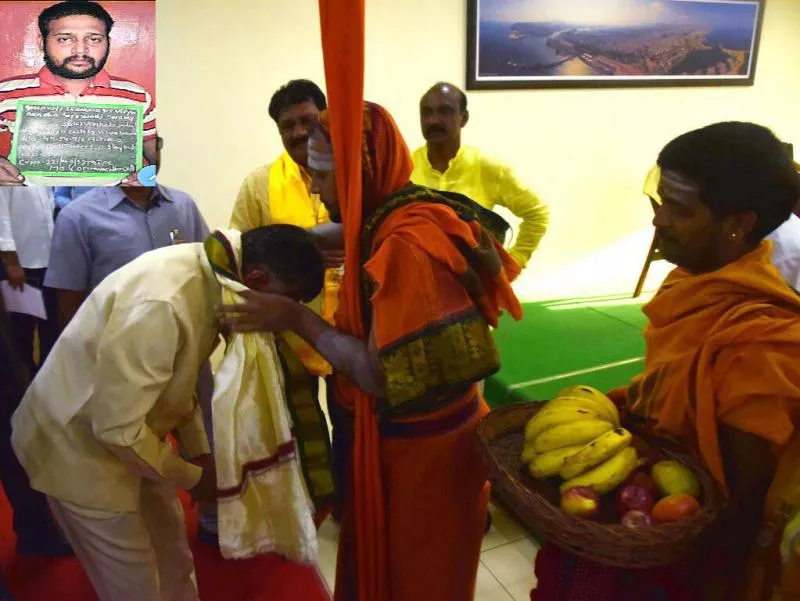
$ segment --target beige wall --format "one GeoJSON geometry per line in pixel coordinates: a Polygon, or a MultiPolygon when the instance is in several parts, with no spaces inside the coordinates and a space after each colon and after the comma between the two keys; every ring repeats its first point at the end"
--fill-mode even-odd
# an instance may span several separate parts
{"type": "MultiPolygon", "coordinates": [[[[651,237],[651,211],[640,192],[642,179],[663,143],[688,129],[723,119],[753,120],[773,128],[781,138],[800,144],[800,79],[797,75],[797,58],[800,54],[800,0],[768,0],[755,87],[733,88],[471,92],[469,98],[472,118],[464,140],[511,164],[522,178],[552,206],[551,229],[517,288],[525,299],[632,291],[651,237]]],[[[281,150],[280,141],[265,109],[272,91],[291,78],[308,77],[324,85],[316,0],[158,0],[158,73],[159,129],[166,141],[161,181],[192,193],[212,227],[226,224],[239,184],[249,170],[274,158],[281,150]]],[[[421,143],[417,109],[419,95],[440,78],[464,84],[466,2],[462,0],[367,0],[366,98],[383,103],[393,113],[412,148],[421,143]]]]}

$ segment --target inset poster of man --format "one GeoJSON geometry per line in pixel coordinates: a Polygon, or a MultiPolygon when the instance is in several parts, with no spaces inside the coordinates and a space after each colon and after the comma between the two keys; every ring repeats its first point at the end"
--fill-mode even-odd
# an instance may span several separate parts
{"type": "Polygon", "coordinates": [[[0,39],[0,185],[92,186],[115,185],[154,185],[157,166],[157,144],[155,104],[155,1],[105,1],[73,0],[61,1],[0,1],[0,22],[4,23],[0,39]]]}

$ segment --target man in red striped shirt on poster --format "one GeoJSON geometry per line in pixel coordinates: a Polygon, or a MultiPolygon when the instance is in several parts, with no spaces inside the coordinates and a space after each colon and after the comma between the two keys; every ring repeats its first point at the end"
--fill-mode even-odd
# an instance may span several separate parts
{"type": "MultiPolygon", "coordinates": [[[[67,178],[24,178],[15,165],[8,160],[12,141],[18,100],[72,102],[79,104],[127,104],[143,106],[143,157],[147,164],[154,164],[156,153],[156,125],[154,101],[149,91],[136,83],[110,75],[104,68],[110,52],[109,34],[115,21],[99,3],[86,0],[72,0],[55,4],[42,11],[38,18],[40,45],[43,51],[45,66],[37,73],[17,76],[0,81],[0,185],[79,185],[87,183],[85,179],[67,178]]],[[[91,179],[94,185],[137,184],[135,172],[121,183],[118,177],[91,179]]]]}

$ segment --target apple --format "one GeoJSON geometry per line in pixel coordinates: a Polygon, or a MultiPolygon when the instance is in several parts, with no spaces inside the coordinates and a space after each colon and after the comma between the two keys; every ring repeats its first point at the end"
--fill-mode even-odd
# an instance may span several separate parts
{"type": "Polygon", "coordinates": [[[601,500],[599,495],[593,489],[586,487],[575,487],[566,491],[561,498],[561,506],[564,511],[570,515],[585,518],[590,518],[599,514],[601,505],[601,500]]]}
{"type": "Polygon", "coordinates": [[[626,513],[621,520],[621,524],[628,528],[639,529],[653,526],[653,521],[650,515],[643,511],[633,510],[626,513]]]}
{"type": "Polygon", "coordinates": [[[637,470],[626,480],[625,485],[634,485],[645,489],[651,496],[654,500],[657,499],[661,496],[658,486],[655,481],[650,475],[643,471],[637,470]]]}
{"type": "Polygon", "coordinates": [[[644,487],[631,484],[622,487],[617,495],[617,507],[620,516],[624,515],[633,510],[640,511],[649,514],[655,503],[652,495],[644,487]]]}

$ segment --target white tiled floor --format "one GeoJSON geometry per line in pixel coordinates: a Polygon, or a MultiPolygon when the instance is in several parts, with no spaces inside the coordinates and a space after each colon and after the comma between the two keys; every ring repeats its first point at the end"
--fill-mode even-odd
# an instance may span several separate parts
{"type": "MultiPolygon", "coordinates": [[[[515,601],[529,601],[531,591],[535,582],[533,567],[535,555],[538,548],[535,542],[526,537],[520,540],[500,546],[482,553],[481,562],[488,570],[502,585],[515,601]]],[[[492,597],[487,597],[486,601],[491,601],[492,597]]]]}
{"type": "MultiPolygon", "coordinates": [[[[498,507],[490,506],[493,519],[492,527],[483,540],[481,559],[478,572],[475,601],[530,601],[530,592],[534,585],[533,564],[537,545],[515,521],[498,507]]],[[[334,585],[338,529],[334,522],[329,519],[319,529],[320,568],[332,591],[334,585]]]]}

